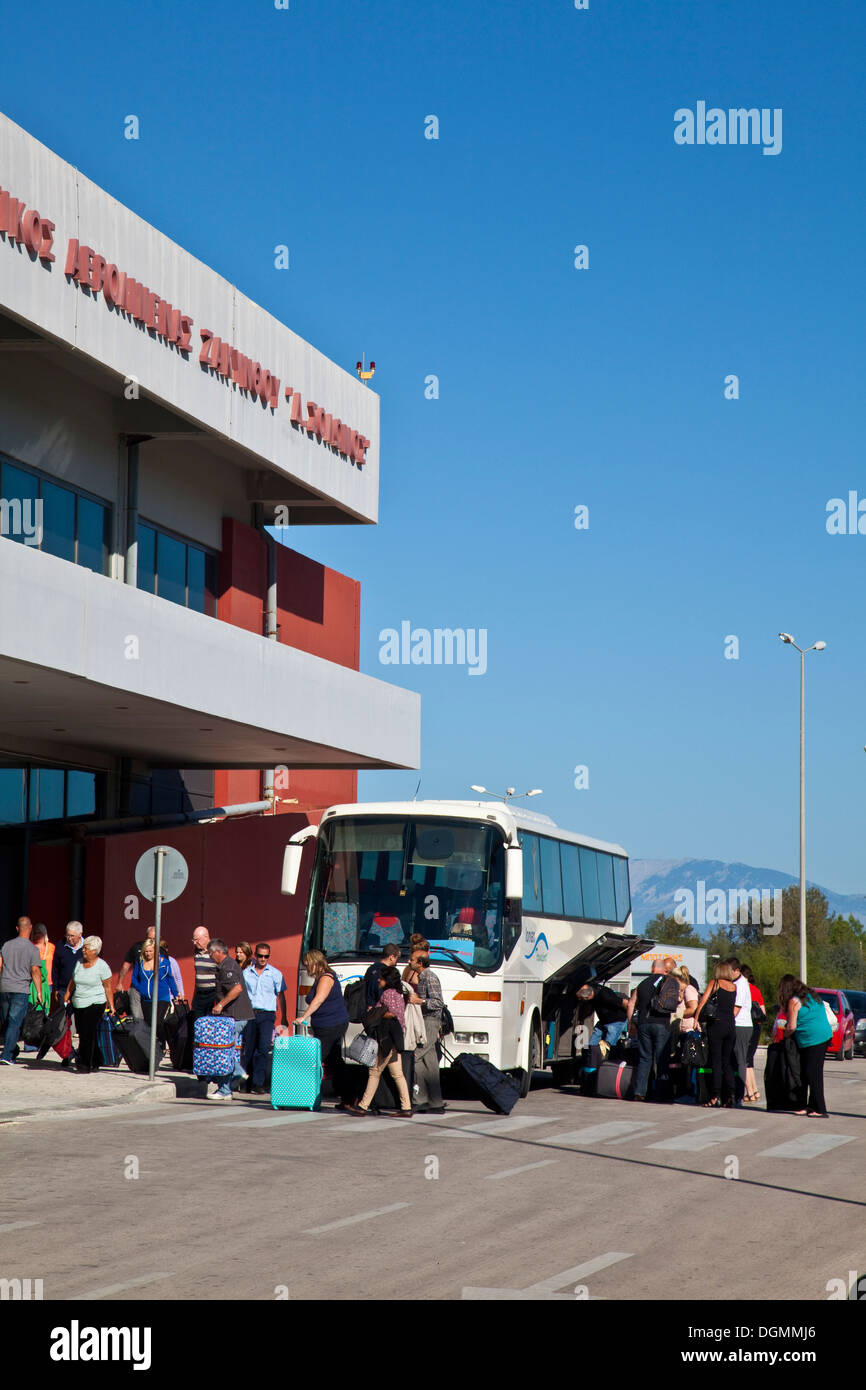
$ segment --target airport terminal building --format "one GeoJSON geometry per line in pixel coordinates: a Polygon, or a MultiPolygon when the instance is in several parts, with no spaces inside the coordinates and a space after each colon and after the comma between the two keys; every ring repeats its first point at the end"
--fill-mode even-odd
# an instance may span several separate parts
{"type": "Polygon", "coordinates": [[[421,711],[417,695],[359,673],[360,584],[275,541],[265,527],[340,524],[376,523],[379,480],[379,399],[372,391],[10,121],[0,115],[0,858],[2,938],[22,911],[47,924],[53,941],[71,916],[105,939],[104,955],[114,969],[151,911],[137,896],[133,870],[143,849],[161,842],[179,847],[191,868],[188,889],[165,913],[165,930],[174,955],[189,960],[189,930],[200,921],[230,941],[268,936],[284,969],[296,962],[299,902],[279,895],[280,853],[290,834],[330,803],[356,800],[357,769],[418,766],[421,711]]]}

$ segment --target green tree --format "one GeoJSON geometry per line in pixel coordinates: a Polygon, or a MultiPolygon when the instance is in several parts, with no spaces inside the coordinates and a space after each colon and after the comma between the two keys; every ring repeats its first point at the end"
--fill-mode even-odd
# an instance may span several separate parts
{"type": "Polygon", "coordinates": [[[662,945],[694,947],[700,948],[704,943],[691,925],[678,922],[675,915],[666,915],[662,910],[647,925],[642,934],[662,945]]]}

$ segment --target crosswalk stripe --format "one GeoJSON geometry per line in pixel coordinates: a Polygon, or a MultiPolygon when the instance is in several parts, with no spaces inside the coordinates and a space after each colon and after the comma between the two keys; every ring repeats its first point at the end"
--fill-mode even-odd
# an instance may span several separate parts
{"type": "Polygon", "coordinates": [[[443,1137],[456,1137],[460,1136],[485,1137],[509,1134],[535,1126],[560,1122],[561,1116],[518,1116],[493,1118],[448,1130],[443,1137]]]}
{"type": "Polygon", "coordinates": [[[173,1277],[173,1272],[163,1272],[142,1276],[128,1281],[107,1286],[75,1295],[65,1295],[73,1301],[88,1301],[107,1297],[129,1289],[139,1288],[151,1283],[161,1281],[173,1277]]]}
{"type": "Polygon", "coordinates": [[[298,1111],[293,1112],[273,1114],[262,1118],[253,1118],[233,1119],[224,1126],[225,1128],[234,1127],[250,1128],[283,1126],[315,1121],[322,1122],[332,1117],[313,1111],[298,1111]]]}
{"type": "Polygon", "coordinates": [[[721,1126],[709,1126],[703,1129],[689,1131],[683,1134],[650,1144],[647,1148],[668,1151],[685,1151],[694,1152],[706,1149],[718,1143],[728,1143],[755,1132],[755,1128],[736,1128],[721,1126]]]}
{"type": "Polygon", "coordinates": [[[147,1126],[155,1126],[195,1121],[205,1118],[219,1118],[233,1115],[237,1118],[238,1110],[233,1108],[232,1103],[226,1102],[221,1107],[217,1104],[207,1105],[203,1103],[198,1104],[194,1110],[186,1110],[181,1114],[173,1114],[144,1118],[129,1117],[129,1122],[147,1126]]]}
{"type": "Polygon", "coordinates": [[[854,1136],[848,1136],[823,1132],[810,1132],[760,1152],[757,1157],[767,1157],[801,1159],[812,1159],[853,1140],[854,1136]]]}
{"type": "Polygon", "coordinates": [[[26,1228],[34,1227],[43,1223],[39,1220],[21,1220],[0,1225],[0,1234],[3,1234],[26,1228]]]}
{"type": "Polygon", "coordinates": [[[580,1147],[597,1143],[616,1142],[627,1139],[642,1137],[659,1128],[655,1123],[637,1122],[623,1120],[602,1123],[561,1134],[552,1136],[544,1141],[547,1144],[563,1147],[580,1147]]]}

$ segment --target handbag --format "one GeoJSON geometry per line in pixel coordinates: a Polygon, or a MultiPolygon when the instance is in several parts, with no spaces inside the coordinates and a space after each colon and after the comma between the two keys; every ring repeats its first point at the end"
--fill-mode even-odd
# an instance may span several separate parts
{"type": "Polygon", "coordinates": [[[718,994],[718,984],[716,984],[713,990],[703,1008],[702,1013],[705,1020],[711,1021],[717,1018],[719,1005],[718,994]]]}
{"type": "Polygon", "coordinates": [[[707,1039],[697,1028],[682,1035],[682,1060],[684,1065],[690,1067],[706,1067],[709,1060],[709,1051],[707,1039]]]}
{"type": "Polygon", "coordinates": [[[758,1002],[753,1000],[751,1006],[751,1015],[753,1027],[763,1024],[767,1017],[766,1012],[762,1006],[758,1002]]]}
{"type": "Polygon", "coordinates": [[[376,1039],[364,1032],[360,1032],[346,1050],[347,1057],[360,1065],[370,1068],[374,1066],[378,1058],[378,1043],[376,1039]]]}
{"type": "Polygon", "coordinates": [[[386,1010],[383,1005],[377,1005],[367,1010],[363,1019],[363,1028],[366,1034],[370,1034],[380,1024],[384,1021],[386,1010]]]}

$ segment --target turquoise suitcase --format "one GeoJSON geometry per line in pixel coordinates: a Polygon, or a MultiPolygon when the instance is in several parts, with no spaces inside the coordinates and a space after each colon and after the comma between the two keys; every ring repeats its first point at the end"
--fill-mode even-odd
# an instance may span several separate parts
{"type": "Polygon", "coordinates": [[[321,1045],[319,1039],[309,1035],[289,1036],[278,1036],[274,1039],[271,1085],[271,1102],[273,1108],[294,1108],[314,1110],[320,1107],[322,1075],[321,1045]]]}

